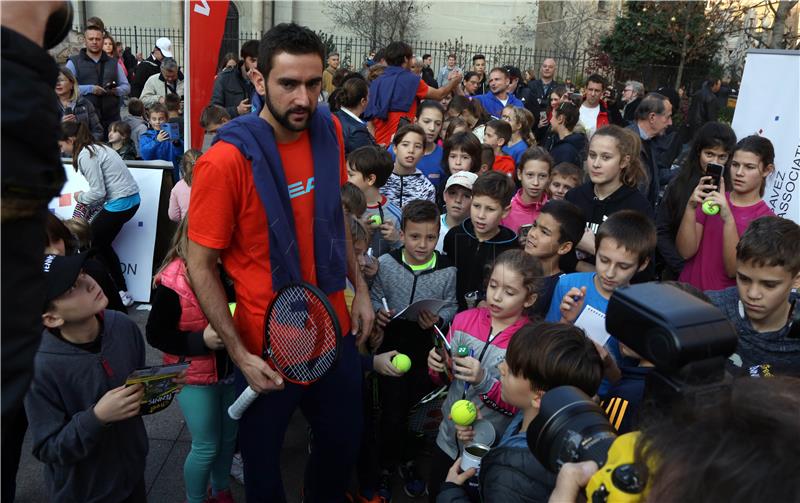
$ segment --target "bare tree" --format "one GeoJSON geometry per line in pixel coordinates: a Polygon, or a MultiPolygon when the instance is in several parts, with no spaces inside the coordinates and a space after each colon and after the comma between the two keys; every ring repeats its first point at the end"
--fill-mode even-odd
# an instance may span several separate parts
{"type": "Polygon", "coordinates": [[[410,40],[416,37],[424,24],[424,14],[430,7],[430,3],[411,0],[363,0],[347,1],[325,0],[323,11],[337,26],[349,31],[354,35],[358,37],[369,39],[373,48],[382,47],[393,41],[410,40]]]}
{"type": "Polygon", "coordinates": [[[796,48],[800,41],[800,37],[789,29],[790,11],[798,4],[798,0],[761,0],[763,1],[748,6],[749,9],[754,10],[766,8],[771,15],[771,20],[766,16],[762,19],[750,24],[744,24],[744,34],[750,45],[773,49],[787,49],[796,48]]]}

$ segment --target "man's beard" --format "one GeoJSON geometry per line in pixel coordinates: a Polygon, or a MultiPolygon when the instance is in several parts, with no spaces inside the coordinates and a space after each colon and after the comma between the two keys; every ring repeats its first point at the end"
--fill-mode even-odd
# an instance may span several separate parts
{"type": "Polygon", "coordinates": [[[276,120],[277,122],[290,131],[299,132],[306,130],[309,126],[310,121],[313,113],[313,109],[309,107],[295,107],[291,108],[284,113],[281,113],[272,103],[268,91],[267,92],[265,98],[266,105],[271,114],[276,120]],[[308,113],[308,118],[300,125],[293,124],[289,119],[289,114],[299,111],[304,111],[308,113]]]}

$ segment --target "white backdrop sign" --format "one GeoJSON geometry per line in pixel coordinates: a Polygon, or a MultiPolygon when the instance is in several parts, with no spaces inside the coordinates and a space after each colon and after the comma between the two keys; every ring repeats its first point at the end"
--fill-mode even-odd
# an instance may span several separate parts
{"type": "MultiPolygon", "coordinates": [[[[158,218],[159,200],[163,174],[163,169],[132,168],[130,171],[140,190],[141,203],[137,212],[123,227],[113,244],[115,250],[120,260],[122,269],[126,280],[129,292],[136,301],[149,302],[151,289],[154,251],[158,218]]],[[[72,164],[66,164],[65,169],[67,178],[60,197],[54,198],[49,205],[49,209],[62,219],[71,219],[76,202],[74,194],[89,190],[89,185],[83,175],[73,169],[72,164]]]]}
{"type": "Polygon", "coordinates": [[[776,214],[800,223],[800,51],[776,50],[751,50],[747,53],[745,66],[732,125],[738,139],[755,134],[763,136],[771,140],[775,148],[775,170],[768,178],[763,198],[776,214]]]}

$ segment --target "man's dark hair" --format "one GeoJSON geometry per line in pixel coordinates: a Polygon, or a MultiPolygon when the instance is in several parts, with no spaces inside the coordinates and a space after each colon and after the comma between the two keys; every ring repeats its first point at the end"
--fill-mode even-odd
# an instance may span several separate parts
{"type": "Polygon", "coordinates": [[[243,59],[247,57],[256,58],[257,60],[259,53],[259,40],[247,40],[242,46],[240,50],[240,57],[243,59]]]}
{"type": "Polygon", "coordinates": [[[399,41],[390,43],[385,49],[384,55],[387,65],[392,66],[402,66],[407,58],[411,58],[413,55],[413,50],[411,46],[404,42],[399,41]]]}
{"type": "Polygon", "coordinates": [[[603,367],[602,360],[590,338],[586,336],[582,329],[571,324],[541,322],[533,324],[529,324],[517,331],[511,339],[506,354],[506,362],[511,373],[529,381],[534,391],[548,391],[556,387],[566,385],[575,386],[591,397],[596,393],[603,376],[603,367]]]}
{"type": "Polygon", "coordinates": [[[347,157],[347,161],[351,170],[361,173],[365,179],[373,174],[376,177],[375,186],[377,188],[383,187],[389,178],[393,170],[394,165],[391,156],[387,150],[376,146],[368,145],[359,148],[351,152],[347,157]]]}
{"type": "Polygon", "coordinates": [[[563,102],[558,105],[553,115],[566,117],[564,125],[568,131],[573,131],[577,124],[580,118],[580,110],[573,102],[563,102]]]}
{"type": "Polygon", "coordinates": [[[385,60],[386,55],[386,51],[385,48],[381,48],[376,51],[374,56],[373,59],[374,63],[378,63],[382,60],[385,60]]]}
{"type": "Polygon", "coordinates": [[[610,238],[615,240],[617,244],[626,250],[637,255],[637,259],[640,266],[652,255],[655,250],[657,238],[656,229],[652,220],[644,214],[635,210],[622,210],[612,214],[607,220],[600,225],[595,240],[595,246],[598,250],[603,239],[610,238]]]}
{"type": "Polygon", "coordinates": [[[308,28],[294,23],[282,23],[275,26],[265,33],[259,45],[258,60],[258,70],[266,80],[271,70],[274,56],[284,52],[294,55],[316,54],[320,57],[320,70],[323,64],[325,51],[324,45],[318,35],[308,28]]]}
{"type": "Polygon", "coordinates": [[[738,261],[751,264],[756,267],[780,267],[786,270],[793,276],[800,272],[800,226],[791,220],[775,216],[764,216],[752,221],[738,242],[736,249],[736,257],[738,261]]]}
{"type": "Polygon", "coordinates": [[[451,58],[458,60],[457,59],[457,55],[455,53],[452,53],[448,54],[448,59],[451,58]]]}
{"type": "Polygon", "coordinates": [[[90,17],[86,22],[87,27],[85,31],[91,28],[105,32],[105,25],[101,18],[94,16],[96,17],[90,17]]]}
{"type": "Polygon", "coordinates": [[[128,104],[128,111],[130,115],[137,117],[143,117],[145,112],[145,107],[142,101],[136,98],[130,98],[128,104]]]}
{"type": "Polygon", "coordinates": [[[477,54],[473,56],[472,59],[473,65],[477,60],[481,59],[486,60],[486,57],[482,54],[477,54]]]}
{"type": "Polygon", "coordinates": [[[402,210],[401,229],[405,230],[407,222],[419,223],[432,222],[439,226],[440,222],[440,213],[435,203],[427,200],[414,200],[404,206],[402,210]]]}
{"type": "Polygon", "coordinates": [[[563,244],[567,242],[572,242],[574,248],[582,238],[586,224],[585,216],[581,208],[571,202],[564,200],[550,200],[541,208],[541,214],[548,214],[559,224],[559,244],[563,244]]]}
{"type": "Polygon", "coordinates": [[[229,114],[225,108],[221,106],[212,104],[207,106],[201,113],[199,122],[202,129],[208,129],[209,126],[215,124],[220,125],[225,121],[229,121],[231,118],[229,114]]]}
{"type": "Polygon", "coordinates": [[[498,201],[503,208],[509,206],[516,191],[516,187],[510,177],[502,173],[495,171],[490,171],[478,176],[473,185],[473,198],[480,196],[486,196],[498,201]]]}
{"type": "Polygon", "coordinates": [[[103,27],[92,24],[90,24],[86,26],[86,27],[83,31],[84,35],[85,34],[90,31],[99,31],[100,33],[104,35],[105,33],[105,29],[104,31],[103,27]]]}
{"type": "Polygon", "coordinates": [[[606,86],[606,82],[605,78],[600,75],[595,73],[596,74],[591,74],[587,79],[587,86],[589,82],[595,83],[600,83],[604,90],[606,86]]]}
{"type": "Polygon", "coordinates": [[[430,54],[424,54],[422,57],[423,61],[425,59],[431,58],[433,56],[430,54]]]}
{"type": "Polygon", "coordinates": [[[655,92],[651,92],[644,97],[636,109],[634,115],[635,120],[647,120],[649,116],[652,112],[660,116],[666,111],[665,102],[669,99],[662,94],[655,92]]]}
{"type": "Polygon", "coordinates": [[[498,137],[504,139],[504,145],[507,145],[510,140],[512,135],[512,131],[511,126],[508,122],[498,119],[493,119],[486,124],[485,128],[491,128],[495,133],[498,137]]]}

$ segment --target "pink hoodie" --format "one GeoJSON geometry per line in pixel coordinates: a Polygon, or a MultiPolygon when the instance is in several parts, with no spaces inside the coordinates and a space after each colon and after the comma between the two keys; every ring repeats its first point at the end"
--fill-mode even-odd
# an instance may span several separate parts
{"type": "Polygon", "coordinates": [[[547,193],[543,193],[540,201],[529,204],[524,203],[521,196],[522,190],[520,188],[513,198],[511,204],[511,209],[507,217],[501,221],[501,225],[509,228],[519,235],[520,226],[532,224],[538,216],[542,208],[548,201],[547,193]]]}

